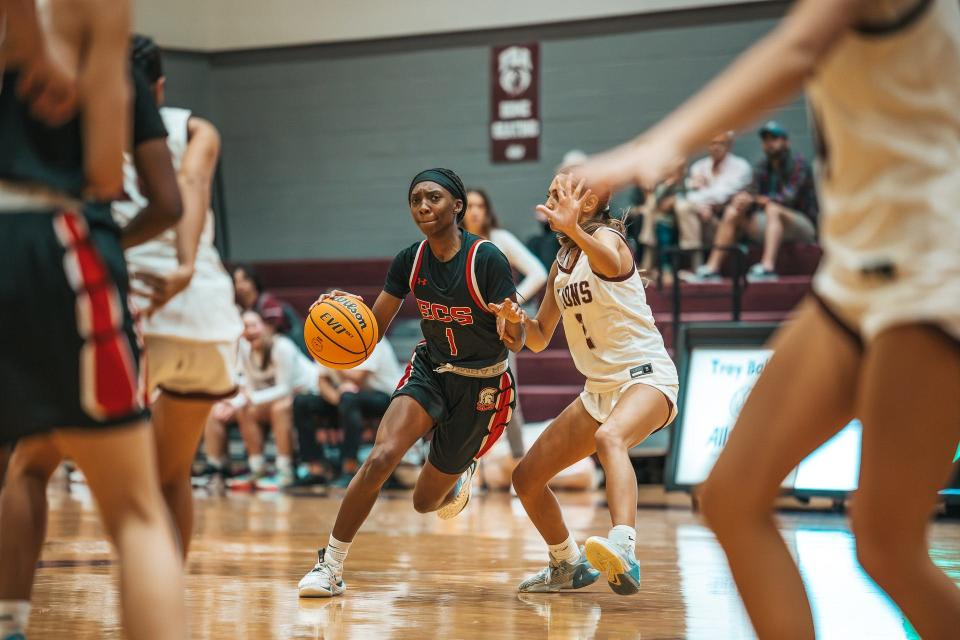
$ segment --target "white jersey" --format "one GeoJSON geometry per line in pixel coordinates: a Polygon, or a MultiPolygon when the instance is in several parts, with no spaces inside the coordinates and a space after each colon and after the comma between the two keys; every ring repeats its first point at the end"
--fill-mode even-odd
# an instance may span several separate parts
{"type": "Polygon", "coordinates": [[[960,3],[956,0],[887,0],[871,4],[865,23],[846,34],[832,50],[807,87],[820,138],[821,231],[826,258],[814,281],[815,291],[829,302],[852,309],[847,317],[869,336],[897,321],[926,318],[960,326],[960,38],[960,3]]]}
{"type": "MultiPolygon", "coordinates": [[[[141,327],[144,335],[157,335],[202,342],[221,342],[238,340],[243,328],[235,303],[232,281],[222,265],[219,254],[213,245],[214,233],[213,213],[209,211],[199,242],[194,275],[188,287],[150,317],[141,319],[141,327]]],[[[163,273],[177,268],[176,231],[172,227],[150,241],[129,249],[125,253],[130,270],[163,273]]],[[[168,133],[167,143],[171,153],[174,169],[178,171],[188,143],[187,124],[192,112],[184,109],[165,107],[159,109],[168,133]]],[[[148,203],[139,188],[139,179],[129,154],[124,157],[124,190],[130,200],[113,203],[114,220],[123,227],[148,203]]],[[[144,308],[148,301],[132,295],[132,305],[136,308],[144,308]]]]}
{"type": "Polygon", "coordinates": [[[567,342],[576,367],[586,378],[585,390],[598,393],[614,390],[635,379],[653,385],[678,385],[676,368],[665,347],[645,297],[643,282],[635,267],[628,276],[610,279],[592,272],[586,254],[577,251],[574,264],[568,269],[559,263],[553,291],[560,310],[567,342]]]}

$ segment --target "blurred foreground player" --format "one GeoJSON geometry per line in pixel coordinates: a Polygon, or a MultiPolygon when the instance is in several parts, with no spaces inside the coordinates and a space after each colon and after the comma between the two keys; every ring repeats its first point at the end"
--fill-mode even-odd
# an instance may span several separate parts
{"type": "Polygon", "coordinates": [[[817,124],[824,260],[813,281],[814,294],[772,341],[775,351],[744,406],[736,426],[701,493],[704,514],[723,547],[756,632],[763,638],[813,638],[815,629],[804,586],[770,511],[784,476],[856,415],[864,424],[860,476],[851,516],[859,562],[925,638],[954,638],[960,628],[960,590],[929,557],[926,536],[930,515],[950,474],[960,432],[960,94],[960,6],[955,0],[821,1],[799,1],[782,23],[695,97],[635,141],[592,160],[579,171],[592,183],[619,186],[635,180],[650,184],[719,131],[744,126],[806,88],[817,124]]]}
{"type": "Polygon", "coordinates": [[[8,32],[18,35],[3,42],[0,57],[5,65],[0,95],[0,236],[5,244],[0,260],[5,276],[0,285],[0,445],[18,441],[0,505],[0,638],[21,638],[26,629],[33,575],[44,537],[48,467],[41,454],[53,441],[57,457],[69,455],[83,470],[120,559],[121,598],[125,627],[130,638],[183,638],[187,636],[181,567],[158,486],[153,436],[136,393],[136,346],[125,301],[127,277],[118,233],[109,225],[106,205],[90,206],[89,218],[80,213],[83,199],[105,202],[121,191],[122,154],[128,134],[129,88],[125,63],[130,16],[127,2],[112,0],[54,0],[43,5],[49,15],[38,21],[32,0],[2,0],[0,7],[8,32]],[[37,56],[45,57],[76,82],[80,118],[72,119],[60,112],[42,122],[30,114],[32,93],[18,90],[37,56]],[[41,23],[51,26],[45,34],[36,27],[41,23]]]}

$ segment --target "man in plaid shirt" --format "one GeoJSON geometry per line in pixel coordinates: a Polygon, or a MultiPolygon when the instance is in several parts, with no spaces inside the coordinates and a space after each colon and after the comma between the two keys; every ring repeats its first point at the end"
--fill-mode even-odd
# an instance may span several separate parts
{"type": "MultiPolygon", "coordinates": [[[[715,238],[716,245],[730,245],[741,239],[764,244],[761,261],[750,268],[747,275],[750,281],[768,281],[777,279],[775,268],[778,251],[783,242],[814,242],[816,238],[816,219],[818,208],[812,171],[810,165],[801,155],[790,150],[788,133],[779,123],[770,121],[758,131],[763,141],[764,157],[755,164],[752,185],[745,191],[736,194],[724,211],[715,238]]],[[[726,253],[713,249],[707,262],[696,271],[695,279],[699,281],[715,281],[720,279],[719,272],[726,253]]]]}

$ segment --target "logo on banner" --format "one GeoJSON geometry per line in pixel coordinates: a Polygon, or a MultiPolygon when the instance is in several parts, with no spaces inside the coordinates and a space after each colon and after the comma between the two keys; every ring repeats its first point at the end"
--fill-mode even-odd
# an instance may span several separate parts
{"type": "Polygon", "coordinates": [[[492,48],[490,60],[490,86],[491,94],[489,135],[492,162],[499,163],[534,161],[539,159],[539,146],[541,131],[539,103],[539,44],[534,42],[492,48]]]}
{"type": "Polygon", "coordinates": [[[504,92],[512,96],[517,96],[525,92],[531,86],[533,67],[532,55],[529,47],[511,46],[501,52],[498,57],[499,79],[500,85],[504,92]]]}

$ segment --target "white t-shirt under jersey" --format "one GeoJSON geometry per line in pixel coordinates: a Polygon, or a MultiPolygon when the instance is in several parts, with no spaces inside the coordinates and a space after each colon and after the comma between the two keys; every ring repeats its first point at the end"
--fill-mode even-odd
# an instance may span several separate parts
{"type": "MultiPolygon", "coordinates": [[[[243,326],[235,304],[232,280],[225,270],[213,242],[214,238],[213,214],[208,210],[206,221],[199,241],[194,274],[188,287],[150,317],[141,318],[141,329],[145,335],[162,336],[197,342],[233,342],[241,335],[243,326]]],[[[125,255],[130,271],[143,271],[155,273],[168,273],[178,266],[175,229],[171,228],[147,242],[127,250],[125,255]]],[[[115,220],[122,228],[149,203],[140,191],[137,173],[129,155],[125,154],[124,168],[124,190],[130,200],[114,202],[112,210],[115,220]]],[[[174,169],[178,171],[188,143],[187,125],[192,112],[184,109],[165,107],[159,109],[168,133],[167,143],[171,153],[174,169]]],[[[131,296],[133,308],[145,308],[148,302],[137,296],[131,296]]]]}
{"type": "Polygon", "coordinates": [[[490,240],[506,256],[511,267],[515,269],[523,275],[523,279],[516,287],[518,299],[521,303],[531,300],[546,283],[548,275],[542,264],[523,244],[515,235],[505,229],[499,228],[490,229],[490,240]]]}
{"type": "MultiPolygon", "coordinates": [[[[576,367],[586,378],[585,390],[592,393],[602,393],[614,390],[633,380],[656,385],[678,385],[676,368],[666,349],[646,300],[642,279],[635,267],[628,276],[609,278],[594,273],[585,254],[576,250],[573,264],[567,268],[559,264],[553,292],[560,310],[567,343],[576,367]]],[[[617,233],[609,229],[601,229],[595,233],[617,233]]]]}

